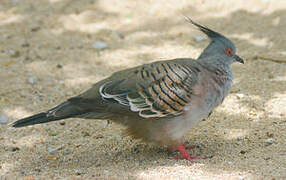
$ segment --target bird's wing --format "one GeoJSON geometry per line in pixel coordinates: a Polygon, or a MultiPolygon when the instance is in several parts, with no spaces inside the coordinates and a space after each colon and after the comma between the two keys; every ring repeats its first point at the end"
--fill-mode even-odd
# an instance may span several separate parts
{"type": "Polygon", "coordinates": [[[100,94],[105,100],[114,102],[122,105],[128,107],[130,111],[139,113],[139,116],[144,118],[159,117],[163,117],[171,115],[178,115],[182,113],[185,106],[191,102],[192,86],[197,82],[195,82],[200,71],[197,67],[188,65],[185,63],[180,63],[173,61],[166,62],[161,62],[141,66],[125,71],[118,72],[112,75],[109,81],[100,86],[99,90],[100,94]]]}

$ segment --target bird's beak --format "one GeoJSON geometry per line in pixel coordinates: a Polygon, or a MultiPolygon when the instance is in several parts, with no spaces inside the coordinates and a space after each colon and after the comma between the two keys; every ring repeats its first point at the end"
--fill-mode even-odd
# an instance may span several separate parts
{"type": "Polygon", "coordinates": [[[241,63],[244,64],[244,60],[240,57],[236,55],[234,57],[236,61],[241,63]]]}

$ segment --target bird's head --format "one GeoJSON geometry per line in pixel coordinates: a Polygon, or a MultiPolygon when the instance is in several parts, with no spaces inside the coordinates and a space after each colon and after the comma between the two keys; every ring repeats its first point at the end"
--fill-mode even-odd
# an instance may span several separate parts
{"type": "Polygon", "coordinates": [[[218,59],[215,59],[223,63],[228,64],[232,64],[233,62],[237,62],[244,63],[244,60],[236,54],[236,48],[232,41],[227,38],[219,33],[212,30],[195,22],[188,17],[184,16],[186,20],[197,27],[211,39],[211,41],[207,48],[205,48],[205,49],[199,57],[198,59],[206,59],[211,60],[215,58],[211,58],[213,57],[218,57],[218,59]]]}

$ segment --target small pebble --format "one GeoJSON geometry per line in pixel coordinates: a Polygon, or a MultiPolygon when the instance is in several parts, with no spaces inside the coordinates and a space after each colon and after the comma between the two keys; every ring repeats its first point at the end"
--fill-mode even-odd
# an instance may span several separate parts
{"type": "Polygon", "coordinates": [[[40,30],[42,28],[38,27],[33,27],[32,29],[31,27],[31,32],[36,32],[40,30]]]}
{"type": "Polygon", "coordinates": [[[269,145],[273,144],[275,141],[273,138],[269,138],[264,141],[269,145]]]}
{"type": "Polygon", "coordinates": [[[125,37],[123,34],[119,33],[118,35],[120,39],[124,39],[125,37]]]}
{"type": "Polygon", "coordinates": [[[141,151],[139,149],[135,147],[136,148],[132,148],[131,151],[136,154],[137,154],[141,151]]]}
{"type": "Polygon", "coordinates": [[[103,49],[107,48],[107,44],[105,42],[101,41],[96,41],[93,43],[93,47],[99,50],[103,50],[103,49]]]}
{"type": "Polygon", "coordinates": [[[31,45],[27,42],[26,42],[22,44],[22,47],[29,47],[31,45]]]}
{"type": "Polygon", "coordinates": [[[41,172],[41,169],[37,168],[33,171],[40,172],[41,172]]]}
{"type": "Polygon", "coordinates": [[[274,77],[274,75],[272,74],[268,74],[268,78],[271,79],[275,78],[274,77]]]}
{"type": "Polygon", "coordinates": [[[243,150],[240,151],[241,154],[245,154],[247,152],[243,150]]]}
{"type": "Polygon", "coordinates": [[[48,155],[47,158],[47,160],[54,161],[60,160],[59,159],[59,158],[52,155],[48,155]]]}
{"type": "Polygon", "coordinates": [[[197,36],[195,36],[194,39],[198,42],[200,42],[207,39],[206,37],[199,35],[197,36]]]}
{"type": "Polygon", "coordinates": [[[9,52],[10,57],[16,58],[20,56],[20,52],[16,50],[10,49],[9,52]]]}
{"type": "Polygon", "coordinates": [[[80,175],[84,173],[80,170],[76,169],[75,172],[76,175],[80,175]]]}
{"type": "Polygon", "coordinates": [[[272,138],[274,137],[274,134],[269,132],[266,133],[267,137],[272,138]]]}
{"type": "Polygon", "coordinates": [[[66,154],[70,154],[71,150],[69,149],[64,149],[63,152],[63,154],[68,155],[66,154]]]}
{"type": "Polygon", "coordinates": [[[240,180],[244,180],[244,177],[243,176],[239,176],[238,179],[240,180]]]}
{"type": "Polygon", "coordinates": [[[9,119],[7,115],[5,114],[0,114],[0,124],[7,124],[9,119]]]}
{"type": "Polygon", "coordinates": [[[61,69],[63,66],[61,64],[57,64],[57,68],[61,69]]]}
{"type": "Polygon", "coordinates": [[[94,136],[95,139],[99,139],[105,137],[103,135],[99,134],[98,134],[94,136]]]}
{"type": "Polygon", "coordinates": [[[85,131],[82,132],[83,136],[83,137],[87,137],[91,135],[87,132],[85,131]]]}
{"type": "Polygon", "coordinates": [[[28,78],[28,82],[31,84],[35,84],[36,82],[36,78],[33,76],[29,76],[28,78]]]}
{"type": "Polygon", "coordinates": [[[244,97],[246,95],[239,93],[237,93],[236,96],[239,100],[240,99],[244,97]]]}
{"type": "Polygon", "coordinates": [[[48,148],[47,150],[49,154],[55,154],[57,152],[58,148],[48,148]]]}
{"type": "Polygon", "coordinates": [[[63,121],[59,123],[60,125],[64,126],[66,124],[65,121],[63,121]]]}
{"type": "Polygon", "coordinates": [[[13,152],[18,151],[21,149],[18,147],[12,147],[10,150],[13,152]]]}
{"type": "Polygon", "coordinates": [[[27,60],[25,61],[32,59],[28,56],[25,56],[24,60],[27,60]]]}

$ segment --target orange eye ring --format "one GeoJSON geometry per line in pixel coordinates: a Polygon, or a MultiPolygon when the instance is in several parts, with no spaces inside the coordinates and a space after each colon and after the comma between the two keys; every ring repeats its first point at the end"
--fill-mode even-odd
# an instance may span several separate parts
{"type": "Polygon", "coordinates": [[[230,48],[226,48],[224,52],[227,56],[232,56],[233,54],[233,50],[230,48]]]}

